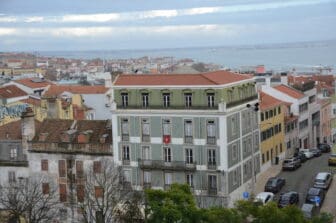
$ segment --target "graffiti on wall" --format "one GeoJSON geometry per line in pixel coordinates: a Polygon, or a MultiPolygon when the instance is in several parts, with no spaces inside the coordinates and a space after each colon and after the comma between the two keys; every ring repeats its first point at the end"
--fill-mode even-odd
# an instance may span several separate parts
{"type": "Polygon", "coordinates": [[[23,112],[24,112],[29,105],[27,104],[17,104],[19,105],[5,106],[0,106],[0,119],[2,119],[6,116],[8,116],[12,118],[16,117],[20,117],[22,113],[23,112]]]}

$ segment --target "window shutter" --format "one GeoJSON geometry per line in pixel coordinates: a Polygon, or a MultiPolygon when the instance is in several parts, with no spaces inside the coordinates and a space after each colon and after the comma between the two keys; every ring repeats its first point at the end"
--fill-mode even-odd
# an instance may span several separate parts
{"type": "Polygon", "coordinates": [[[66,168],[65,164],[66,166],[65,160],[59,160],[59,177],[65,177],[66,175],[66,168]]]}

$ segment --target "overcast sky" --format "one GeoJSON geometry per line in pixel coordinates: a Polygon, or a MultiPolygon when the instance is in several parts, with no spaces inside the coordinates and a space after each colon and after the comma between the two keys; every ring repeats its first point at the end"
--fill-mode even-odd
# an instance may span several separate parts
{"type": "Polygon", "coordinates": [[[0,51],[9,51],[62,50],[139,49],[167,48],[201,46],[221,46],[308,41],[314,41],[336,39],[336,0],[212,0],[92,0],[0,0],[0,51]]]}

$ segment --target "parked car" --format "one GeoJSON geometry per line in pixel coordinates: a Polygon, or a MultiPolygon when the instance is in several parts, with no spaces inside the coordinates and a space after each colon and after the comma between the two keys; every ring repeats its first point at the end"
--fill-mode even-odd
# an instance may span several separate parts
{"type": "Polygon", "coordinates": [[[315,188],[328,189],[331,183],[332,179],[332,174],[328,172],[321,172],[317,174],[314,181],[314,186],[315,188]]]}
{"type": "Polygon", "coordinates": [[[336,165],[336,152],[335,154],[331,154],[328,159],[328,165],[331,166],[332,165],[336,165]]]}
{"type": "Polygon", "coordinates": [[[321,152],[319,149],[310,149],[310,150],[314,155],[314,157],[318,157],[321,156],[322,153],[321,152]]]}
{"type": "Polygon", "coordinates": [[[264,191],[266,192],[270,192],[275,193],[279,192],[281,189],[285,184],[285,179],[277,177],[271,177],[267,182],[265,186],[265,187],[264,191]]]}
{"type": "Polygon", "coordinates": [[[263,192],[259,193],[256,197],[255,196],[254,203],[259,204],[265,205],[266,204],[272,201],[274,201],[274,194],[270,192],[263,192]]]}
{"type": "Polygon", "coordinates": [[[301,166],[301,162],[298,157],[294,157],[292,158],[284,159],[282,165],[282,169],[285,170],[294,170],[300,167],[301,166]]]}
{"type": "Polygon", "coordinates": [[[306,203],[310,203],[313,204],[317,203],[315,201],[316,197],[319,197],[320,201],[320,205],[322,204],[325,196],[325,193],[323,189],[317,188],[316,188],[313,187],[309,189],[306,197],[306,203]]]}
{"type": "Polygon", "coordinates": [[[302,151],[299,152],[294,155],[294,156],[298,158],[299,160],[300,158],[301,163],[306,162],[307,161],[307,157],[305,155],[302,151]]]}
{"type": "Polygon", "coordinates": [[[329,144],[325,143],[319,143],[317,147],[317,150],[318,148],[321,152],[326,153],[330,152],[331,150],[331,146],[329,144]]]}
{"type": "Polygon", "coordinates": [[[308,158],[306,159],[310,159],[314,157],[314,155],[310,150],[306,149],[303,149],[299,151],[301,152],[308,158]]]}
{"type": "Polygon", "coordinates": [[[306,203],[304,203],[301,209],[302,212],[305,218],[310,219],[317,215],[318,215],[319,211],[319,208],[316,206],[312,204],[306,203]]]}
{"type": "Polygon", "coordinates": [[[285,207],[289,205],[297,205],[299,202],[299,195],[298,193],[294,191],[289,191],[291,192],[284,193],[280,195],[278,202],[278,207],[283,208],[281,207],[285,207]]]}

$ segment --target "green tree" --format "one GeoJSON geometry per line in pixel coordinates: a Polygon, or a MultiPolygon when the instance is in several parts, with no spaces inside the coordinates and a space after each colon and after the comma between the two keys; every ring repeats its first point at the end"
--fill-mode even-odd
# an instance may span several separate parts
{"type": "Polygon", "coordinates": [[[148,223],[173,223],[177,222],[190,223],[194,223],[201,222],[201,211],[197,207],[193,196],[188,185],[182,184],[172,184],[169,190],[166,191],[149,189],[145,191],[147,205],[146,210],[147,215],[148,213],[148,223]]]}
{"type": "Polygon", "coordinates": [[[206,209],[205,209],[202,211],[203,215],[203,221],[204,223],[206,222],[213,223],[211,222],[222,223],[239,223],[243,222],[243,219],[241,215],[237,210],[237,209],[224,208],[218,207],[212,207],[214,208],[206,209]]]}
{"type": "Polygon", "coordinates": [[[320,215],[315,217],[312,219],[312,223],[332,223],[334,219],[334,216],[332,214],[323,212],[321,213],[320,214],[320,215]]]}

